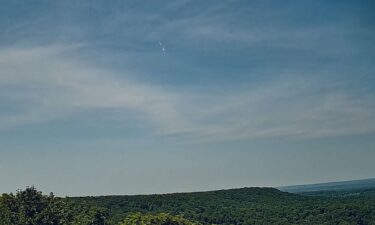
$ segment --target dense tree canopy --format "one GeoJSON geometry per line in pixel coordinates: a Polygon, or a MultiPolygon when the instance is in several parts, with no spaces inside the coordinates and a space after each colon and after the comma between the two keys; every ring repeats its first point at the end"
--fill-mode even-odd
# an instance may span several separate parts
{"type": "Polygon", "coordinates": [[[91,225],[105,225],[106,214],[104,210],[94,206],[81,203],[74,203],[67,199],[56,198],[52,193],[47,196],[38,191],[33,187],[29,187],[24,190],[19,191],[15,194],[3,194],[0,199],[0,225],[68,225],[72,224],[91,225]]]}
{"type": "Polygon", "coordinates": [[[180,216],[173,216],[165,213],[153,214],[149,214],[135,213],[130,215],[125,218],[125,220],[120,224],[123,225],[174,225],[199,225],[201,224],[197,222],[193,222],[185,219],[180,216]]]}
{"type": "Polygon", "coordinates": [[[375,197],[371,191],[363,191],[363,195],[354,193],[342,195],[337,194],[331,197],[324,196],[324,192],[319,194],[323,196],[306,196],[287,193],[271,188],[244,188],[240,189],[204,192],[155,195],[121,196],[86,197],[82,198],[73,199],[78,202],[85,201],[108,209],[110,213],[110,219],[115,224],[123,220],[124,217],[135,212],[150,213],[168,213],[172,215],[181,215],[185,218],[194,221],[198,221],[204,224],[223,224],[227,225],[236,224],[247,224],[252,225],[263,224],[300,224],[313,225],[330,224],[375,225],[375,197]]]}
{"type": "Polygon", "coordinates": [[[219,191],[155,195],[120,196],[85,197],[75,198],[58,198],[52,194],[44,195],[33,187],[15,193],[3,194],[0,198],[0,225],[103,225],[107,224],[118,225],[197,225],[202,224],[247,225],[288,224],[319,225],[323,224],[330,225],[375,225],[375,189],[355,191],[332,191],[308,193],[301,195],[287,193],[271,188],[247,188],[219,191]]]}

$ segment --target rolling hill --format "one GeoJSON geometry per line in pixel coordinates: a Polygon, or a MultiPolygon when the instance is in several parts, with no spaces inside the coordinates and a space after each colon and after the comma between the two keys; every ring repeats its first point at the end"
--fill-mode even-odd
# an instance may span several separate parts
{"type": "Polygon", "coordinates": [[[174,215],[181,215],[188,219],[206,224],[322,224],[375,224],[375,195],[356,195],[345,197],[335,197],[307,196],[285,192],[272,188],[242,188],[237,189],[203,192],[148,195],[124,196],[110,196],[84,197],[70,198],[74,201],[99,206],[107,209],[109,213],[111,222],[116,225],[119,222],[126,216],[133,212],[150,213],[156,213],[165,212],[174,215]]]}
{"type": "Polygon", "coordinates": [[[323,183],[314,184],[298,185],[288,186],[278,187],[277,189],[288,192],[293,193],[311,192],[320,191],[346,191],[362,189],[375,188],[375,178],[371,179],[354,180],[348,181],[333,182],[323,183]]]}

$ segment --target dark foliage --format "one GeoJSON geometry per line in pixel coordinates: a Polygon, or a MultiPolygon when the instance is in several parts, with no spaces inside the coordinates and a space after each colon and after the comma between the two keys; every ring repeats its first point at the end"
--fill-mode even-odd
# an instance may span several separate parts
{"type": "Polygon", "coordinates": [[[334,197],[304,196],[282,192],[272,188],[245,188],[239,189],[194,193],[187,193],[156,195],[122,196],[111,196],[95,197],[75,198],[75,202],[84,202],[100,206],[109,209],[111,220],[115,225],[133,212],[150,213],[159,213],[163,212],[175,215],[181,215],[187,219],[200,222],[206,224],[307,224],[333,224],[342,225],[346,224],[371,225],[375,225],[375,196],[371,195],[352,195],[349,197],[334,197]]]}
{"type": "Polygon", "coordinates": [[[287,193],[271,188],[248,188],[206,192],[168,194],[158,195],[118,196],[68,198],[56,198],[51,194],[47,196],[31,187],[13,194],[3,194],[0,198],[0,225],[57,225],[64,224],[71,225],[75,224],[90,225],[119,224],[163,224],[168,225],[179,224],[183,225],[204,224],[284,224],[288,224],[371,225],[375,225],[375,189],[371,189],[351,191],[344,191],[304,193],[300,195],[287,193]]]}
{"type": "Polygon", "coordinates": [[[106,212],[98,207],[81,203],[73,202],[68,199],[55,198],[52,193],[47,196],[38,191],[34,187],[30,187],[15,194],[3,194],[0,198],[0,225],[68,225],[72,224],[93,225],[105,225],[106,212]]]}
{"type": "Polygon", "coordinates": [[[133,213],[125,218],[123,222],[119,225],[173,225],[200,225],[200,223],[190,221],[185,219],[180,216],[174,216],[164,213],[155,214],[151,214],[133,213]]]}

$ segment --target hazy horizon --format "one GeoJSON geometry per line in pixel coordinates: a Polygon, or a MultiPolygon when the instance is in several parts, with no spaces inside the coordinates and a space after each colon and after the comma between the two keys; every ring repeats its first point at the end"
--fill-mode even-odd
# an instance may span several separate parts
{"type": "MultiPolygon", "coordinates": [[[[302,187],[319,185],[332,184],[339,184],[343,183],[360,181],[369,180],[373,181],[375,178],[361,178],[363,179],[349,180],[343,180],[331,181],[315,183],[293,184],[284,185],[280,186],[252,186],[230,187],[225,187],[213,189],[204,189],[188,190],[184,190],[168,192],[161,192],[139,193],[114,193],[110,194],[84,195],[57,195],[52,191],[48,192],[48,190],[43,190],[44,193],[52,193],[56,196],[61,197],[78,197],[101,196],[126,196],[149,195],[161,195],[168,194],[189,193],[206,192],[226,190],[234,190],[246,188],[274,188],[284,192],[296,193],[289,190],[283,190],[283,188],[298,187],[302,187]]],[[[22,190],[28,187],[33,187],[39,190],[38,186],[30,185],[9,193],[15,193],[19,190],[22,190]]],[[[347,187],[342,190],[351,190],[351,188],[347,187]]],[[[363,188],[353,188],[358,189],[363,190],[363,188]]],[[[326,190],[329,191],[331,190],[326,190]]]]}
{"type": "Polygon", "coordinates": [[[4,0],[0,5],[0,192],[11,192],[32,185],[43,191],[69,196],[187,192],[256,186],[280,186],[375,178],[375,2],[347,0],[341,1],[219,1],[87,1],[39,1],[27,2],[4,0]]]}

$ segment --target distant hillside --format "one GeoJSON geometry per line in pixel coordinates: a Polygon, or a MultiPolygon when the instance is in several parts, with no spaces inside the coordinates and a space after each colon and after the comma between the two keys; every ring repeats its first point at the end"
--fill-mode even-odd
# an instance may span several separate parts
{"type": "Polygon", "coordinates": [[[338,182],[320,183],[316,184],[298,185],[290,186],[278,187],[277,189],[288,192],[293,193],[311,192],[318,191],[338,191],[349,190],[362,189],[375,188],[375,178],[371,179],[364,179],[360,180],[344,181],[338,182]]]}
{"type": "Polygon", "coordinates": [[[374,225],[375,217],[375,195],[363,196],[353,196],[349,198],[331,198],[311,196],[304,196],[285,192],[272,188],[242,188],[237,189],[203,192],[152,195],[118,196],[80,197],[71,199],[77,202],[91,204],[108,209],[112,224],[116,224],[132,212],[153,213],[165,212],[174,215],[181,215],[188,219],[206,224],[224,224],[228,225],[233,224],[305,224],[351,224],[374,225]]]}
{"type": "Polygon", "coordinates": [[[360,189],[340,190],[317,191],[303,192],[298,193],[305,196],[325,197],[334,198],[347,198],[356,197],[356,198],[360,197],[364,197],[369,198],[369,197],[374,198],[375,196],[375,188],[362,188],[360,189]]]}

